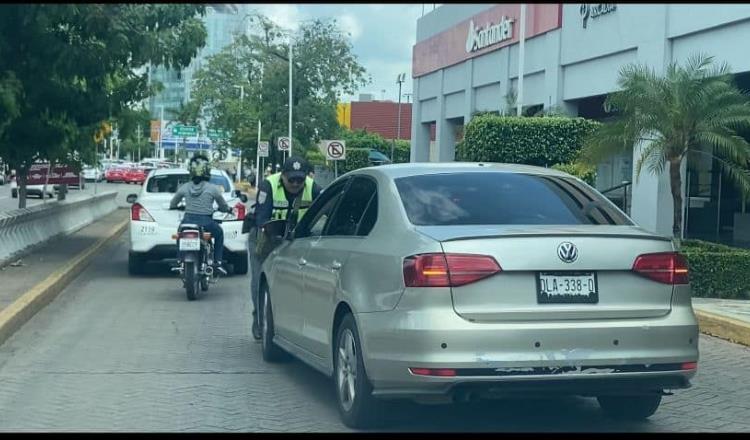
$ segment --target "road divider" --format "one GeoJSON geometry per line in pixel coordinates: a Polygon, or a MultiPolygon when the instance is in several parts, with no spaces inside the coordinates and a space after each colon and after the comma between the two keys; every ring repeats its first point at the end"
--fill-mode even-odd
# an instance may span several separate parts
{"type": "Polygon", "coordinates": [[[0,213],[0,268],[22,253],[57,236],[71,233],[107,215],[118,208],[116,201],[117,192],[109,192],[73,200],[57,201],[22,209],[0,213]]]}

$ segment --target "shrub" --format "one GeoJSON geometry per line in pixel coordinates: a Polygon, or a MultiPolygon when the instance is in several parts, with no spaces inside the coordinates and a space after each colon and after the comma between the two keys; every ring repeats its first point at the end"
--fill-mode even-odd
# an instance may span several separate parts
{"type": "Polygon", "coordinates": [[[596,168],[579,162],[572,162],[574,163],[557,164],[553,165],[552,168],[570,174],[579,178],[591,186],[595,186],[596,176],[596,168]]]}
{"type": "Polygon", "coordinates": [[[463,141],[458,143],[456,149],[458,160],[515,163],[542,166],[549,166],[560,163],[570,163],[575,161],[582,147],[584,138],[595,130],[600,123],[582,118],[552,117],[509,117],[486,114],[474,117],[466,127],[463,141]]]}
{"type": "Polygon", "coordinates": [[[732,299],[750,299],[750,251],[718,244],[705,242],[697,240],[685,240],[682,244],[681,251],[687,258],[690,270],[690,280],[694,297],[708,297],[732,299]]]}
{"type": "Polygon", "coordinates": [[[347,143],[346,154],[346,159],[338,162],[338,171],[339,175],[357,169],[370,166],[369,157],[369,148],[350,148],[347,143]]]}

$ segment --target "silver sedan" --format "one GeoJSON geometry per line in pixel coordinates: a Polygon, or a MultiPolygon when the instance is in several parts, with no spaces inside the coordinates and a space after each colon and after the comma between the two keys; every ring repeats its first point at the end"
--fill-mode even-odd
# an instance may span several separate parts
{"type": "Polygon", "coordinates": [[[692,308],[687,264],[669,239],[646,232],[598,192],[575,177],[554,170],[527,166],[496,164],[442,163],[389,165],[356,170],[337,179],[321,195],[293,230],[278,220],[265,227],[265,237],[276,245],[262,265],[260,299],[263,357],[276,362],[291,354],[333,378],[342,419],[350,427],[363,427],[374,422],[384,400],[398,398],[433,401],[560,393],[596,397],[605,413],[620,418],[644,418],[654,414],[667,390],[689,387],[698,365],[698,325],[692,308]]]}

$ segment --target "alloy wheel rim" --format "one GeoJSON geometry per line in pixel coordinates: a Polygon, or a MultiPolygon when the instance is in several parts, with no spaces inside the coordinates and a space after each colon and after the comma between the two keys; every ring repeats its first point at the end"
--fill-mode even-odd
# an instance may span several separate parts
{"type": "Polygon", "coordinates": [[[356,398],[357,361],[356,352],[356,344],[352,333],[350,329],[346,329],[340,339],[337,351],[337,388],[339,400],[345,411],[350,411],[356,398]]]}

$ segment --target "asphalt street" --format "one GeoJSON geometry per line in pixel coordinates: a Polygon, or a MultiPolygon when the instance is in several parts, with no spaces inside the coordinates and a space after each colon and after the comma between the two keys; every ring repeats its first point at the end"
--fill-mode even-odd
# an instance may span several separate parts
{"type": "MultiPolygon", "coordinates": [[[[127,274],[127,233],[102,253],[68,288],[0,347],[0,431],[294,431],[347,431],[337,413],[330,380],[298,361],[281,364],[265,364],[261,358],[260,347],[250,336],[248,276],[233,276],[220,280],[203,299],[189,303],[177,277],[164,266],[153,266],[145,276],[132,277],[127,274]]],[[[746,381],[750,348],[702,335],[700,340],[701,358],[693,388],[665,397],[659,411],[646,422],[618,422],[605,418],[594,399],[574,397],[536,400],[517,399],[478,402],[466,405],[430,406],[405,403],[391,405],[382,430],[393,431],[654,432],[715,432],[750,431],[750,382],[746,381]]]]}

